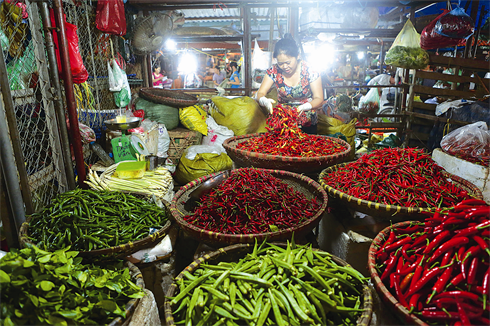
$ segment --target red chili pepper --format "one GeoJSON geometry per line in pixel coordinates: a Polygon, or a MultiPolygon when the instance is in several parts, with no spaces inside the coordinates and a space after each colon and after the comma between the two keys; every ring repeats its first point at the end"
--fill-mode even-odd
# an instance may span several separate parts
{"type": "Polygon", "coordinates": [[[468,284],[472,285],[474,284],[477,271],[478,262],[478,258],[476,257],[474,257],[471,262],[471,263],[468,274],[468,278],[467,280],[468,284]]]}
{"type": "Polygon", "coordinates": [[[395,293],[400,303],[401,304],[405,307],[408,308],[408,305],[400,287],[399,278],[399,274],[395,275],[394,285],[395,293]]]}
{"type": "Polygon", "coordinates": [[[442,239],[443,240],[450,235],[450,231],[448,230],[444,230],[446,231],[443,231],[432,240],[428,246],[424,249],[423,253],[426,254],[430,252],[437,246],[441,243],[442,239]]]}
{"type": "Polygon", "coordinates": [[[392,227],[390,230],[390,233],[387,240],[385,242],[383,246],[377,251],[377,255],[384,251],[384,249],[387,245],[391,244],[395,240],[396,236],[394,231],[392,227]]]}
{"type": "Polygon", "coordinates": [[[468,317],[465,311],[460,302],[459,298],[456,296],[454,297],[456,302],[460,318],[463,325],[471,325],[470,319],[468,317]]]}
{"type": "Polygon", "coordinates": [[[453,257],[454,257],[454,250],[451,248],[449,251],[444,254],[441,264],[441,267],[448,265],[453,257]]]}
{"type": "Polygon", "coordinates": [[[490,251],[488,242],[482,239],[480,236],[476,235],[473,238],[483,250],[485,250],[490,256],[490,251]]]}
{"type": "Polygon", "coordinates": [[[450,287],[451,285],[456,286],[460,283],[465,279],[464,275],[460,273],[451,280],[448,284],[446,288],[446,289],[450,287]]]}
{"type": "Polygon", "coordinates": [[[457,320],[460,318],[458,313],[454,312],[452,312],[448,315],[446,312],[442,311],[438,311],[422,310],[421,315],[425,318],[431,320],[438,320],[442,321],[453,320],[457,320]]]}
{"type": "Polygon", "coordinates": [[[453,297],[457,296],[459,298],[463,298],[471,300],[477,302],[479,298],[478,295],[467,291],[446,291],[448,292],[443,292],[439,294],[437,294],[435,298],[453,297]]]}
{"type": "Polygon", "coordinates": [[[429,261],[429,263],[430,263],[436,260],[442,253],[446,252],[449,248],[458,247],[462,245],[469,243],[469,239],[465,237],[457,237],[459,238],[454,238],[442,244],[434,253],[431,257],[429,261]]]}
{"type": "Polygon", "coordinates": [[[473,226],[467,228],[456,232],[455,238],[458,237],[462,237],[469,236],[475,234],[476,234],[482,230],[482,229],[490,227],[490,219],[489,219],[477,225],[473,226]]]}
{"type": "Polygon", "coordinates": [[[471,198],[462,201],[455,205],[455,207],[459,207],[464,205],[477,206],[482,205],[486,206],[487,205],[485,201],[484,200],[474,199],[476,198],[471,198]]]}
{"type": "Polygon", "coordinates": [[[411,241],[413,239],[409,236],[408,236],[404,238],[387,246],[386,246],[384,250],[387,252],[390,252],[396,249],[397,249],[403,245],[411,241]]]}
{"type": "Polygon", "coordinates": [[[405,276],[400,284],[400,289],[402,292],[405,291],[405,290],[411,282],[412,279],[414,275],[414,272],[411,272],[405,276]]]}
{"type": "Polygon", "coordinates": [[[417,310],[419,310],[418,304],[419,306],[419,300],[421,296],[421,293],[415,293],[410,297],[409,304],[409,312],[411,313],[415,310],[419,311],[417,310]]]}
{"type": "Polygon", "coordinates": [[[483,207],[476,210],[474,210],[467,214],[466,217],[468,219],[474,219],[478,217],[486,217],[490,216],[490,206],[486,206],[488,207],[483,207]]]}
{"type": "Polygon", "coordinates": [[[432,288],[432,292],[426,302],[427,304],[432,300],[433,296],[442,291],[445,287],[450,278],[454,268],[454,265],[449,265],[451,266],[447,267],[441,276],[436,282],[432,288]]]}
{"type": "Polygon", "coordinates": [[[430,270],[426,272],[422,278],[412,287],[408,290],[407,297],[417,292],[418,291],[436,276],[440,274],[443,270],[439,267],[435,267],[430,270]]]}
{"type": "Polygon", "coordinates": [[[483,278],[483,309],[486,309],[487,297],[488,297],[490,282],[490,268],[487,268],[487,270],[483,278]]]}
{"type": "Polygon", "coordinates": [[[390,259],[387,263],[386,267],[383,273],[380,278],[382,282],[383,281],[384,281],[392,271],[396,264],[400,250],[398,250],[392,255],[390,259]]]}

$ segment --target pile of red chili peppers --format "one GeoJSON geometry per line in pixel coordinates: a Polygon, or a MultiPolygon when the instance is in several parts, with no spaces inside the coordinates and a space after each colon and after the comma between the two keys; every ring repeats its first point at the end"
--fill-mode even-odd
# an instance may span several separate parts
{"type": "Polygon", "coordinates": [[[388,148],[373,151],[360,157],[357,161],[351,162],[326,175],[323,179],[325,183],[336,189],[354,197],[387,205],[397,205],[405,207],[448,207],[470,197],[466,191],[458,187],[442,174],[443,169],[434,162],[430,156],[419,149],[411,148],[388,148]]]}
{"type": "Polygon", "coordinates": [[[236,148],[265,154],[294,157],[306,157],[327,156],[343,152],[348,148],[328,138],[317,135],[310,135],[302,132],[297,123],[298,117],[298,112],[294,107],[279,105],[275,107],[272,115],[267,120],[267,128],[268,132],[238,144],[236,148]]]}
{"type": "Polygon", "coordinates": [[[470,199],[461,202],[452,208],[435,211],[423,222],[413,222],[409,226],[401,228],[392,227],[386,240],[376,252],[376,266],[382,281],[403,306],[423,320],[440,324],[463,325],[490,325],[489,289],[490,285],[490,251],[489,247],[490,229],[490,207],[482,200],[470,199]]]}
{"type": "Polygon", "coordinates": [[[202,196],[197,207],[192,214],[184,216],[184,220],[200,228],[215,232],[227,234],[255,234],[275,231],[295,227],[316,214],[320,206],[316,198],[308,199],[303,193],[299,192],[283,181],[264,170],[252,168],[243,168],[231,170],[231,175],[217,187],[202,196]]]}

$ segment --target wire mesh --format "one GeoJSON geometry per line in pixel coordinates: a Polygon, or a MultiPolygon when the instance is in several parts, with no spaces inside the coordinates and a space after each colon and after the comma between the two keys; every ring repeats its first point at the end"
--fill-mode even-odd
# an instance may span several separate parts
{"type": "Polygon", "coordinates": [[[3,1],[0,5],[0,37],[13,105],[11,109],[15,114],[23,157],[13,158],[24,161],[34,209],[38,210],[49,202],[54,195],[67,190],[65,174],[63,168],[60,143],[56,125],[56,117],[54,111],[50,89],[51,87],[47,71],[44,43],[40,27],[41,25],[38,12],[33,10],[30,2],[11,2],[3,1]]]}

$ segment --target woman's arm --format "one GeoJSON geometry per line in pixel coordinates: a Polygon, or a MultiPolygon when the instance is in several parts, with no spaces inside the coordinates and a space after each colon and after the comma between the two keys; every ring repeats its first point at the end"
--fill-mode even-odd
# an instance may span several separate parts
{"type": "Polygon", "coordinates": [[[240,81],[238,77],[238,75],[234,75],[233,80],[230,80],[230,84],[236,85],[240,85],[240,81]]]}
{"type": "Polygon", "coordinates": [[[313,109],[317,108],[321,106],[324,100],[323,89],[322,87],[321,76],[314,81],[310,83],[310,85],[312,92],[313,97],[311,102],[309,103],[311,104],[313,109]]]}
{"type": "Polygon", "coordinates": [[[265,75],[262,82],[260,87],[256,94],[256,99],[258,100],[262,97],[263,97],[267,94],[269,90],[272,86],[274,82],[273,82],[272,78],[269,77],[269,75],[265,75]]]}

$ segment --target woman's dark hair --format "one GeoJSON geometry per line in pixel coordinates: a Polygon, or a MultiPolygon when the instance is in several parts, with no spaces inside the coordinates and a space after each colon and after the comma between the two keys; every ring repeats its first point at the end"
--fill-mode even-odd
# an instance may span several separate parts
{"type": "Polygon", "coordinates": [[[230,65],[230,67],[236,67],[238,72],[240,72],[240,68],[236,62],[231,62],[230,65]]]}
{"type": "Polygon", "coordinates": [[[299,55],[299,48],[298,46],[290,34],[286,34],[284,38],[280,39],[275,45],[273,55],[274,58],[277,58],[278,55],[283,54],[293,57],[298,57],[299,55]]]}
{"type": "Polygon", "coordinates": [[[154,71],[158,68],[162,68],[160,67],[162,66],[156,65],[153,67],[153,71],[154,71]]]}

